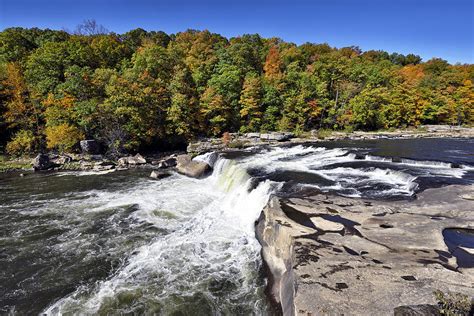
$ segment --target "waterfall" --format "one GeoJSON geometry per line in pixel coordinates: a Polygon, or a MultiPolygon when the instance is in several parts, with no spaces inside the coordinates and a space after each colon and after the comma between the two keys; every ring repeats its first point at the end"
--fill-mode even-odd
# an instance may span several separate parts
{"type": "MultiPolygon", "coordinates": [[[[170,186],[161,190],[183,191],[191,190],[192,194],[201,195],[203,203],[187,217],[183,216],[181,220],[170,233],[154,240],[138,249],[124,263],[118,271],[107,280],[97,283],[92,291],[81,287],[72,294],[61,299],[43,311],[50,316],[68,313],[93,314],[110,311],[126,304],[129,311],[139,313],[156,305],[156,312],[166,314],[180,310],[195,314],[201,307],[204,314],[239,313],[265,313],[265,303],[263,295],[264,282],[259,274],[260,260],[260,244],[255,240],[254,224],[275,186],[269,181],[263,181],[252,189],[251,178],[243,167],[236,162],[223,158],[217,158],[214,165],[214,170],[211,176],[203,180],[189,179],[176,174],[176,179],[169,181],[170,186]],[[181,182],[182,187],[176,187],[178,178],[181,182]]],[[[188,207],[184,202],[181,207],[188,207]]],[[[204,159],[210,156],[196,158],[204,159]]]]}
{"type": "Polygon", "coordinates": [[[331,194],[378,199],[395,198],[411,198],[418,190],[435,185],[454,183],[471,183],[474,178],[472,164],[452,168],[452,164],[426,160],[390,159],[368,155],[365,148],[331,148],[302,145],[282,148],[262,148],[228,154],[209,153],[194,158],[212,165],[213,173],[205,179],[193,179],[171,171],[172,176],[158,181],[149,178],[147,172],[140,169],[102,174],[87,172],[54,173],[15,179],[17,185],[5,187],[5,199],[0,211],[9,222],[2,227],[9,234],[2,240],[9,251],[5,275],[12,275],[5,283],[11,284],[6,300],[17,300],[18,309],[28,314],[44,313],[49,315],[78,314],[84,315],[129,313],[134,314],[266,314],[265,280],[261,272],[260,244],[256,241],[254,224],[272,194],[291,196],[312,187],[331,194]],[[35,299],[34,304],[20,300],[23,296],[35,299]],[[19,265],[27,277],[14,273],[19,265]],[[362,151],[367,159],[358,159],[362,151]]]}

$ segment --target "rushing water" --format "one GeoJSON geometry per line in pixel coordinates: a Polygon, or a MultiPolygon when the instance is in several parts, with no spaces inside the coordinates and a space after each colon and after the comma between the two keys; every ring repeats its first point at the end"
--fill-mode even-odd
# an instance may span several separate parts
{"type": "Polygon", "coordinates": [[[255,149],[221,155],[216,161],[214,154],[197,157],[214,165],[214,173],[206,179],[191,179],[178,174],[158,181],[149,179],[147,171],[125,171],[102,174],[90,172],[72,172],[0,176],[0,313],[35,314],[153,314],[200,315],[223,314],[267,314],[268,306],[264,293],[265,281],[261,272],[260,246],[255,238],[254,223],[272,193],[282,195],[298,194],[309,189],[357,197],[409,199],[424,188],[455,183],[474,183],[474,140],[415,140],[410,142],[390,141],[361,142],[255,149]]]}

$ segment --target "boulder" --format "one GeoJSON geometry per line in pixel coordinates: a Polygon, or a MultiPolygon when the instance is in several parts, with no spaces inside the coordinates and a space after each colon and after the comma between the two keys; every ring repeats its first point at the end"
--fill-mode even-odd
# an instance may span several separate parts
{"type": "Polygon", "coordinates": [[[202,161],[193,161],[190,155],[181,155],[177,157],[177,163],[176,167],[178,172],[182,174],[186,175],[190,177],[199,178],[204,176],[208,174],[212,169],[208,164],[202,161]]]}
{"type": "Polygon", "coordinates": [[[195,161],[203,162],[208,164],[211,168],[213,168],[219,157],[219,154],[216,152],[211,152],[200,156],[195,157],[194,160],[195,161]]]}
{"type": "Polygon", "coordinates": [[[162,179],[171,176],[171,174],[167,172],[163,171],[155,170],[153,170],[150,175],[151,178],[158,179],[162,179]]]}
{"type": "Polygon", "coordinates": [[[133,165],[137,165],[146,164],[146,159],[138,153],[134,156],[123,157],[118,160],[118,165],[120,166],[133,165]]]}
{"type": "Polygon", "coordinates": [[[293,133],[285,132],[275,132],[273,133],[264,133],[260,134],[260,139],[264,140],[273,141],[287,141],[294,137],[294,135],[293,133]]]}
{"type": "Polygon", "coordinates": [[[94,171],[105,171],[114,169],[116,167],[113,165],[95,165],[93,168],[94,171]]]}
{"type": "Polygon", "coordinates": [[[177,161],[176,157],[170,157],[157,161],[153,161],[152,163],[153,165],[157,165],[157,167],[161,169],[168,168],[176,166],[177,162],[177,161]]]}
{"type": "Polygon", "coordinates": [[[83,154],[90,154],[92,155],[101,153],[100,152],[100,146],[98,142],[94,140],[83,140],[81,141],[80,142],[80,146],[83,154]]]}
{"type": "Polygon", "coordinates": [[[115,168],[115,163],[110,161],[101,161],[96,163],[95,162],[93,169],[95,171],[103,171],[110,170],[115,168]]]}
{"type": "Polygon", "coordinates": [[[39,171],[48,170],[53,168],[57,165],[51,161],[49,155],[45,154],[38,154],[35,158],[32,164],[33,167],[35,171],[39,171]]]}
{"type": "Polygon", "coordinates": [[[50,161],[55,164],[58,165],[62,165],[66,163],[70,163],[72,160],[72,158],[70,156],[66,155],[55,155],[57,156],[50,157],[50,161]]]}
{"type": "Polygon", "coordinates": [[[245,134],[245,137],[248,138],[260,138],[260,133],[249,133],[245,134]]]}
{"type": "Polygon", "coordinates": [[[220,150],[225,148],[225,144],[220,140],[215,139],[217,140],[207,139],[209,140],[204,140],[196,142],[190,143],[187,147],[187,152],[189,153],[200,154],[208,152],[220,150]]]}

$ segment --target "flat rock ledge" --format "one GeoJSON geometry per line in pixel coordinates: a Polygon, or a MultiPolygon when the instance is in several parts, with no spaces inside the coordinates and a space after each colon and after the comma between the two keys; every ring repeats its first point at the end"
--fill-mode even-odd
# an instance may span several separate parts
{"type": "MultiPolygon", "coordinates": [[[[452,244],[449,232],[470,234],[468,238],[474,237],[474,202],[464,197],[474,194],[474,186],[453,186],[424,190],[415,201],[381,201],[347,198],[319,193],[299,198],[280,199],[272,197],[260,216],[256,226],[257,237],[262,245],[262,254],[269,276],[269,293],[284,315],[394,315],[398,315],[409,306],[436,306],[435,290],[463,294],[474,299],[474,256],[469,250],[452,244]]],[[[415,315],[431,314],[427,312],[415,315]]],[[[426,312],[431,308],[423,308],[426,312]]]]}

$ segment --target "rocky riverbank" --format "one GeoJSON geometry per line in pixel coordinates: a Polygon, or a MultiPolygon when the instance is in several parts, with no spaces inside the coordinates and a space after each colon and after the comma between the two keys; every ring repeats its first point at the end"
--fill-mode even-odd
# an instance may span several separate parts
{"type": "Polygon", "coordinates": [[[391,131],[383,131],[365,132],[361,131],[351,132],[345,132],[322,130],[315,130],[297,136],[293,133],[285,132],[257,133],[248,133],[244,134],[236,133],[230,133],[228,139],[222,138],[217,138],[205,139],[190,143],[187,148],[187,152],[193,154],[200,154],[211,151],[217,151],[226,149],[243,148],[266,145],[277,146],[292,144],[297,144],[314,143],[322,141],[354,140],[389,139],[431,138],[474,138],[474,128],[462,127],[456,127],[444,125],[427,125],[414,129],[402,129],[391,131]]]}
{"type": "MultiPolygon", "coordinates": [[[[341,132],[316,130],[297,136],[293,133],[287,132],[253,133],[242,134],[238,133],[230,133],[228,139],[222,138],[215,138],[203,139],[189,143],[187,153],[193,156],[213,151],[231,150],[259,146],[279,146],[295,144],[315,143],[322,141],[355,140],[365,140],[387,138],[398,139],[421,138],[474,138],[474,128],[446,126],[442,125],[427,125],[414,129],[387,131],[365,132],[360,131],[354,132],[341,132]]],[[[132,167],[170,167],[169,163],[161,163],[169,159],[173,159],[185,152],[163,152],[144,156],[140,155],[111,158],[100,154],[101,147],[93,140],[81,141],[82,154],[69,153],[65,154],[57,154],[51,153],[37,156],[33,159],[29,158],[19,158],[7,159],[4,155],[0,161],[0,172],[39,170],[60,170],[65,171],[88,170],[100,171],[111,170],[122,170],[132,167]]],[[[171,167],[176,166],[175,161],[171,167]]]]}
{"type": "Polygon", "coordinates": [[[332,196],[322,193],[314,193],[304,197],[284,199],[272,198],[264,210],[256,226],[257,236],[263,247],[262,254],[270,275],[270,292],[273,299],[281,308],[284,315],[394,315],[429,315],[436,314],[438,309],[434,291],[461,293],[470,301],[474,296],[474,186],[453,186],[424,190],[415,201],[379,201],[332,196]],[[407,313],[417,309],[421,314],[407,313]]]}

